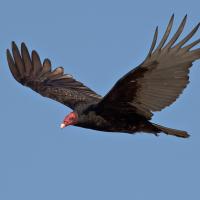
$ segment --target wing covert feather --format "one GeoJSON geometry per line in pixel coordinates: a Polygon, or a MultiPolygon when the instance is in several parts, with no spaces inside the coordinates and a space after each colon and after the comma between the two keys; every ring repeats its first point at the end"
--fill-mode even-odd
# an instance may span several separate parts
{"type": "Polygon", "coordinates": [[[7,59],[10,70],[12,74],[17,81],[23,85],[30,87],[30,88],[43,96],[48,97],[61,103],[73,109],[74,109],[81,104],[85,104],[94,102],[98,102],[101,98],[101,96],[97,94],[93,91],[84,85],[80,82],[76,81],[72,76],[64,73],[64,70],[61,66],[52,71],[51,68],[51,62],[49,59],[45,59],[42,65],[39,55],[34,49],[30,57],[30,55],[26,46],[23,42],[21,45],[21,54],[16,44],[12,41],[12,51],[13,57],[8,49],[7,51],[7,59]]]}
{"type": "Polygon", "coordinates": [[[200,39],[197,40],[185,46],[184,45],[191,39],[198,29],[200,25],[195,26],[191,32],[179,42],[176,45],[176,42],[183,30],[186,23],[187,16],[185,16],[177,30],[168,43],[166,43],[171,31],[174,19],[174,15],[172,15],[163,37],[155,50],[154,49],[156,44],[158,32],[158,28],[156,28],[150,50],[144,62],[121,78],[114,86],[104,97],[98,105],[98,109],[103,113],[103,109],[108,109],[112,104],[112,110],[121,110],[121,111],[129,109],[137,113],[142,115],[148,119],[150,119],[153,111],[159,111],[173,103],[177,99],[189,82],[189,70],[195,60],[200,59],[200,48],[190,50],[200,42],[200,39]]]}

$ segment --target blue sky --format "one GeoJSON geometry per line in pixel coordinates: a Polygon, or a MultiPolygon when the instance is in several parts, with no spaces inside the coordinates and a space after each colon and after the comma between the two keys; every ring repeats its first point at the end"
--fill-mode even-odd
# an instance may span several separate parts
{"type": "MultiPolygon", "coordinates": [[[[152,121],[174,128],[186,130],[192,135],[188,140],[162,135],[158,137],[146,134],[138,134],[134,135],[98,132],[76,127],[69,127],[64,130],[60,130],[59,126],[64,117],[71,110],[66,107],[49,99],[45,98],[22,86],[15,81],[8,70],[5,55],[5,51],[13,40],[20,44],[23,40],[30,49],[37,49],[42,59],[46,57],[50,58],[54,67],[63,66],[65,71],[95,90],[103,96],[121,76],[142,62],[148,52],[156,25],[159,25],[160,35],[164,32],[170,16],[175,13],[175,28],[187,12],[188,20],[183,36],[200,21],[199,8],[200,4],[198,0],[182,1],[146,1],[142,0],[138,1],[108,1],[103,0],[99,1],[41,1],[37,0],[31,1],[20,0],[16,1],[1,1],[0,8],[0,89],[1,93],[0,108],[0,199],[7,200],[41,200],[68,199],[72,200],[85,199],[89,200],[132,199],[142,200],[147,199],[179,199],[184,200],[200,198],[199,186],[200,182],[200,161],[199,157],[200,147],[199,117],[200,105],[200,61],[195,62],[190,74],[190,84],[176,103],[155,115],[152,121]]],[[[200,38],[200,31],[195,35],[195,39],[200,38]]]]}

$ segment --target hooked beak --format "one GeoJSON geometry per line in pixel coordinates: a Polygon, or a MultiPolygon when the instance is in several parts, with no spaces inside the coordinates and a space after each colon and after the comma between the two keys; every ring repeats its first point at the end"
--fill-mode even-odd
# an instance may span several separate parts
{"type": "Polygon", "coordinates": [[[60,128],[62,129],[66,127],[66,124],[62,123],[61,122],[60,128]]]}

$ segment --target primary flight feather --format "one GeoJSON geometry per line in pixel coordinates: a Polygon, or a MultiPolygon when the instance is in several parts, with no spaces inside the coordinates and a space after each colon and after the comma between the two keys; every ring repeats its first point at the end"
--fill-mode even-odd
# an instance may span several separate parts
{"type": "Polygon", "coordinates": [[[174,14],[170,20],[164,35],[156,48],[158,32],[158,27],[156,28],[150,50],[145,60],[140,65],[123,76],[103,98],[80,82],[75,80],[71,75],[65,74],[63,68],[59,67],[54,70],[51,69],[51,63],[49,59],[45,59],[42,63],[38,54],[36,51],[32,51],[31,56],[24,42],[21,45],[21,52],[13,41],[12,46],[12,54],[7,49],[7,58],[11,73],[17,81],[24,85],[29,87],[43,96],[53,99],[71,108],[73,111],[64,118],[61,128],[72,125],[103,131],[114,132],[124,132],[128,133],[143,132],[152,133],[156,135],[161,132],[167,134],[185,138],[189,136],[188,132],[169,128],[155,124],[149,121],[153,115],[152,111],[159,111],[173,103],[177,99],[189,82],[189,70],[195,60],[200,59],[200,48],[193,49],[200,41],[200,39],[185,45],[193,36],[199,28],[200,24],[194,27],[188,35],[178,42],[176,42],[183,30],[185,25],[187,16],[185,16],[175,34],[169,39],[169,37],[173,24],[174,14]]]}

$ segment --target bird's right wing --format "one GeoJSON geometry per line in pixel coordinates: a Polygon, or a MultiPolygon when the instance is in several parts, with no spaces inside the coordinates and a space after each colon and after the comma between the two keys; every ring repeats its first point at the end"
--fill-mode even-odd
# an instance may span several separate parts
{"type": "Polygon", "coordinates": [[[168,25],[165,33],[160,42],[155,50],[154,49],[157,39],[158,29],[156,29],[150,50],[144,62],[136,68],[132,70],[122,77],[106,95],[98,105],[96,109],[103,114],[106,112],[120,112],[124,114],[129,113],[137,113],[149,119],[152,117],[152,111],[159,111],[173,103],[177,99],[189,82],[189,69],[194,61],[200,58],[200,48],[190,50],[200,42],[200,39],[197,40],[187,45],[184,44],[189,41],[198,29],[200,25],[199,24],[185,37],[177,43],[176,42],[182,32],[186,22],[186,16],[182,21],[177,31],[167,43],[166,42],[171,31],[173,23],[174,16],[172,16],[168,25]]]}
{"type": "Polygon", "coordinates": [[[81,83],[75,80],[72,76],[68,74],[64,74],[64,71],[62,67],[59,67],[52,71],[51,67],[51,63],[49,59],[45,59],[42,65],[39,55],[36,51],[32,51],[31,57],[25,44],[23,42],[21,45],[21,54],[14,41],[12,44],[12,51],[13,57],[8,49],[7,51],[7,59],[10,70],[15,79],[20,83],[25,86],[31,87],[30,88],[43,96],[48,97],[61,103],[73,109],[83,103],[98,102],[101,98],[101,96],[97,94],[93,91],[81,83]]]}

